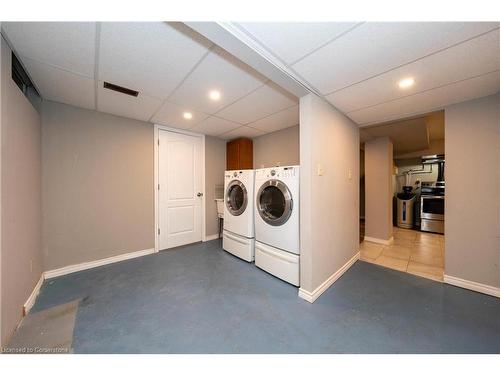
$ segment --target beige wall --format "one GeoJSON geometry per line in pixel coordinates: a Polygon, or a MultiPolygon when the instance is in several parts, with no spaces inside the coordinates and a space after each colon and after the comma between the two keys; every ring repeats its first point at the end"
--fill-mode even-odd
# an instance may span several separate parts
{"type": "Polygon", "coordinates": [[[365,236],[381,240],[390,240],[392,236],[393,220],[392,221],[393,213],[392,207],[393,201],[393,180],[392,176],[393,168],[393,147],[389,137],[381,137],[365,142],[364,152],[365,158],[365,236]]]}
{"type": "MultiPolygon", "coordinates": [[[[3,305],[2,300],[2,248],[1,244],[2,240],[2,233],[1,229],[2,225],[1,216],[2,207],[1,198],[1,162],[2,161],[1,152],[0,153],[0,346],[2,346],[4,342],[3,343],[2,314],[3,305]]],[[[2,45],[4,42],[2,37],[0,34],[0,146],[2,139],[1,135],[2,131],[2,121],[3,105],[2,101],[3,81],[3,65],[4,67],[3,58],[4,57],[2,45]]],[[[0,23],[0,30],[1,28],[1,21],[0,23]]]]}
{"type": "Polygon", "coordinates": [[[311,293],[354,256],[359,250],[359,135],[359,129],[354,123],[321,98],[310,94],[300,99],[300,154],[301,176],[300,187],[301,211],[300,226],[301,258],[301,289],[311,293]],[[317,174],[318,164],[325,170],[321,177],[317,174]]]}
{"type": "Polygon", "coordinates": [[[278,165],[284,166],[289,165],[297,165],[300,163],[299,152],[299,125],[264,135],[253,139],[253,146],[254,168],[256,169],[275,166],[278,165]]]}
{"type": "Polygon", "coordinates": [[[446,186],[445,229],[445,274],[451,276],[500,288],[500,144],[500,94],[458,104],[445,108],[445,116],[446,168],[445,172],[446,186]]]}
{"type": "MultiPolygon", "coordinates": [[[[43,246],[46,270],[99,259],[154,247],[154,149],[154,128],[152,124],[53,102],[45,101],[42,108],[43,214],[43,246]]],[[[217,234],[216,206],[213,199],[216,184],[223,184],[223,173],[225,169],[225,141],[206,136],[205,152],[206,166],[206,235],[217,234]]]]}
{"type": "Polygon", "coordinates": [[[21,319],[23,306],[40,278],[42,270],[41,237],[41,135],[39,114],[11,79],[11,51],[4,40],[0,37],[1,41],[1,153],[1,302],[1,344],[5,344],[21,319]]]}
{"type": "Polygon", "coordinates": [[[217,212],[215,198],[216,185],[223,187],[224,183],[224,173],[226,166],[226,141],[214,137],[206,136],[205,139],[205,168],[206,173],[205,182],[206,208],[206,236],[218,235],[218,225],[217,212]]]}
{"type": "Polygon", "coordinates": [[[364,219],[365,217],[365,180],[364,159],[364,150],[360,150],[360,204],[359,202],[360,209],[360,218],[364,219]]]}
{"type": "Polygon", "coordinates": [[[153,181],[154,156],[153,151],[153,126],[147,123],[74,107],[46,100],[42,107],[43,217],[43,249],[46,270],[155,247],[154,246],[153,181]]]}

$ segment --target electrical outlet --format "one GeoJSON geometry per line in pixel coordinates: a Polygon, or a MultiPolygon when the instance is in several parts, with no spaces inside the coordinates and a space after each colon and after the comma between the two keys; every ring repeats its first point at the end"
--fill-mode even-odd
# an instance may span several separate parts
{"type": "Polygon", "coordinates": [[[352,180],[352,171],[350,168],[348,171],[348,180],[352,180]]]}
{"type": "Polygon", "coordinates": [[[32,274],[33,270],[33,259],[31,259],[30,262],[30,271],[32,274]]]}

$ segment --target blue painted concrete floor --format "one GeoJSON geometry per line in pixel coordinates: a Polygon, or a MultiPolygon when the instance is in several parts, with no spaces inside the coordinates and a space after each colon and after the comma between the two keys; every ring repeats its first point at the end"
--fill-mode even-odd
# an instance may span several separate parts
{"type": "Polygon", "coordinates": [[[359,261],[313,304],[298,298],[296,288],[223,251],[219,240],[200,243],[52,279],[45,282],[32,313],[83,297],[76,316],[73,345],[75,353],[500,353],[500,300],[495,298],[359,261]]]}

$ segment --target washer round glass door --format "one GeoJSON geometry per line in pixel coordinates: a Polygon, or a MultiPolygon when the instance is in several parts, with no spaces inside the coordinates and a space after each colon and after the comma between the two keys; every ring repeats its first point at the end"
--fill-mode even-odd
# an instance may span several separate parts
{"type": "Polygon", "coordinates": [[[248,202],[248,198],[247,191],[244,184],[238,180],[232,180],[229,184],[226,190],[226,206],[229,212],[234,216],[238,216],[242,214],[245,210],[247,206],[248,202]]]}
{"type": "Polygon", "coordinates": [[[278,180],[268,180],[260,188],[257,195],[257,210],[262,219],[267,223],[274,226],[279,226],[285,224],[291,215],[293,207],[293,200],[290,192],[287,186],[282,182],[278,180]]]}

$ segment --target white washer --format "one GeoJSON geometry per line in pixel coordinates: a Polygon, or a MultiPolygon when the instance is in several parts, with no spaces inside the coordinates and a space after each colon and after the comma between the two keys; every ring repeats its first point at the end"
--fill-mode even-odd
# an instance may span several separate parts
{"type": "Polygon", "coordinates": [[[243,170],[239,171],[225,171],[224,216],[223,249],[248,262],[252,262],[254,259],[255,248],[254,227],[254,211],[253,207],[255,183],[254,185],[255,170],[243,170]]]}
{"type": "Polygon", "coordinates": [[[300,252],[299,229],[299,166],[279,167],[255,170],[255,235],[256,239],[255,250],[255,264],[260,268],[296,286],[300,286],[300,252]]]}

